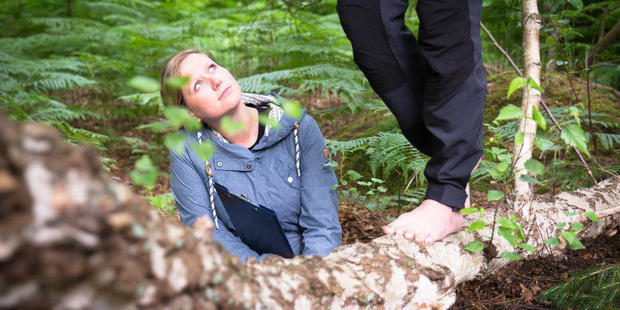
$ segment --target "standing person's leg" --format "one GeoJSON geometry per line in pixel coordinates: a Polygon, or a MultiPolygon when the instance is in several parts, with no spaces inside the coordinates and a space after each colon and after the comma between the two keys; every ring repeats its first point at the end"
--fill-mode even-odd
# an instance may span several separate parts
{"type": "Polygon", "coordinates": [[[456,211],[465,207],[468,181],[482,154],[482,121],[483,107],[486,94],[486,79],[482,63],[479,28],[481,4],[481,0],[457,1],[449,1],[419,0],[417,9],[420,20],[419,38],[421,47],[428,64],[425,77],[424,120],[427,128],[432,134],[434,143],[431,148],[431,158],[424,172],[429,184],[424,202],[411,212],[403,214],[395,221],[383,229],[387,233],[403,234],[407,237],[430,244],[462,228],[464,218],[456,211]]]}
{"type": "Polygon", "coordinates": [[[431,150],[432,138],[423,121],[423,80],[424,60],[418,48],[416,39],[404,23],[404,14],[408,7],[408,0],[339,0],[337,6],[341,24],[353,47],[354,60],[366,77],[374,91],[378,94],[395,116],[404,135],[412,144],[422,152],[429,155],[431,150]]]}

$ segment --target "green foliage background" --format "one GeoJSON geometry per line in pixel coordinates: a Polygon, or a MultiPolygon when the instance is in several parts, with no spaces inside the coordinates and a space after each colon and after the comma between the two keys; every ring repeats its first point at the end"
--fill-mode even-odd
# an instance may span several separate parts
{"type": "MultiPolygon", "coordinates": [[[[164,128],[163,107],[158,93],[140,93],[126,83],[134,76],[158,77],[159,70],[168,57],[180,50],[191,48],[211,50],[218,62],[234,73],[245,91],[263,93],[274,91],[283,96],[304,102],[310,97],[336,103],[325,110],[312,111],[316,117],[330,119],[355,114],[360,116],[378,115],[380,125],[352,133],[345,126],[333,134],[329,143],[335,153],[346,159],[338,169],[357,169],[366,179],[379,175],[385,179],[392,194],[407,187],[419,194],[425,183],[421,176],[426,158],[410,146],[400,134],[393,117],[384,117],[388,111],[374,94],[352,60],[351,47],[342,30],[336,12],[336,0],[285,1],[164,0],[148,1],[139,0],[123,1],[50,0],[36,1],[17,0],[0,2],[0,110],[16,120],[45,122],[61,130],[70,143],[90,143],[101,150],[106,164],[114,164],[113,153],[121,144],[130,148],[134,158],[156,150],[152,159],[156,165],[166,161],[164,142],[158,129],[164,128]],[[151,141],[119,133],[126,124],[141,125],[130,129],[155,131],[151,141]]],[[[579,78],[585,75],[585,55],[598,38],[601,26],[605,32],[613,27],[620,13],[613,1],[568,0],[541,3],[544,24],[541,35],[543,64],[554,63],[558,70],[579,78]]],[[[519,0],[489,0],[483,2],[483,21],[513,58],[520,64],[521,40],[519,0]]],[[[616,42],[600,54],[590,72],[594,81],[617,88],[620,84],[616,42]]],[[[588,132],[588,139],[595,135],[603,149],[611,153],[620,142],[617,121],[604,114],[593,114],[596,131],[588,132]]],[[[510,71],[508,63],[483,35],[484,58],[493,79],[510,71]]],[[[515,121],[487,128],[493,139],[486,146],[506,147],[514,137],[516,125],[515,121]]],[[[485,160],[475,176],[478,180],[493,179],[498,175],[496,155],[487,152],[485,160]]],[[[575,103],[577,118],[558,107],[554,112],[567,125],[585,118],[585,101],[575,103]]],[[[407,14],[407,24],[415,32],[419,21],[411,7],[407,14]]],[[[588,185],[586,181],[562,184],[568,187],[588,185]]],[[[576,168],[574,178],[583,178],[585,172],[576,168]]],[[[559,141],[559,133],[551,132],[548,139],[559,141]]],[[[554,166],[570,158],[560,156],[554,166]]]]}

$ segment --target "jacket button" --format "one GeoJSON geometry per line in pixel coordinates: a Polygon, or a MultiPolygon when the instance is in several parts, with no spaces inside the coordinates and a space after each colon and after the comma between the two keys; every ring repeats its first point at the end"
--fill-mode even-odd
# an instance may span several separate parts
{"type": "Polygon", "coordinates": [[[293,182],[293,179],[290,175],[287,180],[290,184],[291,183],[293,182]]]}
{"type": "Polygon", "coordinates": [[[252,165],[248,163],[247,166],[246,164],[247,169],[251,169],[252,167],[252,165]]]}
{"type": "Polygon", "coordinates": [[[221,161],[219,161],[218,163],[217,161],[217,166],[219,167],[223,167],[221,166],[223,165],[221,161]]]}

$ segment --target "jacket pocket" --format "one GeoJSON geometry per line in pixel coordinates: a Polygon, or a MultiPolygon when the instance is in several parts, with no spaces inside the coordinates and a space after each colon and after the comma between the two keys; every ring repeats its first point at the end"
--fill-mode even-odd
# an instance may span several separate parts
{"type": "Polygon", "coordinates": [[[277,174],[283,182],[292,187],[296,189],[300,189],[300,180],[297,174],[296,167],[293,166],[292,168],[290,164],[286,164],[281,160],[277,160],[275,168],[277,174]]]}

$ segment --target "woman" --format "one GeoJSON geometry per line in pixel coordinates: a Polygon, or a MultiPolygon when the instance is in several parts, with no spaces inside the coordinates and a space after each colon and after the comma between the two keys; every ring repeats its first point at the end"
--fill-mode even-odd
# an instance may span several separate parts
{"type": "Polygon", "coordinates": [[[212,181],[226,186],[233,193],[242,194],[250,200],[271,209],[276,212],[295,255],[326,255],[341,243],[341,229],[338,217],[338,203],[337,192],[333,187],[337,182],[332,166],[324,165],[330,160],[323,137],[315,121],[307,114],[296,120],[283,113],[282,108],[277,105],[274,97],[242,93],[239,84],[227,70],[216,63],[207,51],[184,50],[171,57],[162,70],[161,79],[161,93],[163,102],[185,106],[207,126],[198,133],[184,132],[188,137],[183,155],[170,151],[170,185],[182,222],[189,226],[211,226],[211,221],[216,227],[212,229],[213,239],[220,243],[229,251],[244,261],[251,257],[264,258],[265,254],[259,255],[240,240],[220,200],[212,189],[212,181]],[[208,140],[215,144],[215,153],[206,164],[191,148],[190,144],[197,141],[201,143],[208,140]],[[163,82],[169,77],[189,76],[189,83],[180,90],[172,89],[163,82]],[[222,120],[225,116],[245,125],[243,129],[233,133],[222,130],[222,120]],[[276,119],[279,123],[278,128],[262,125],[259,121],[259,114],[276,119]]]}

